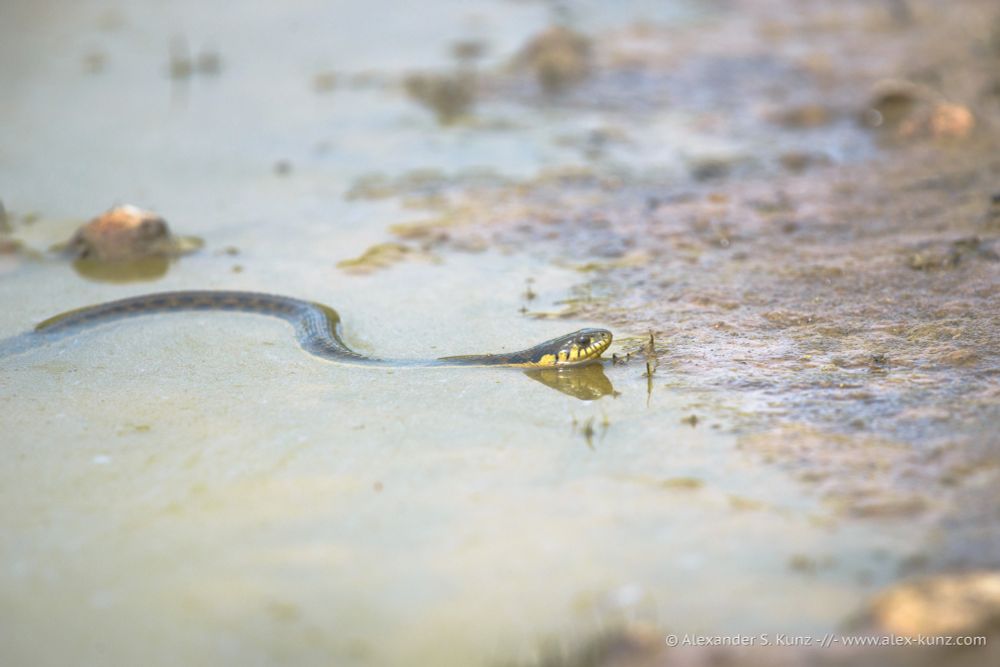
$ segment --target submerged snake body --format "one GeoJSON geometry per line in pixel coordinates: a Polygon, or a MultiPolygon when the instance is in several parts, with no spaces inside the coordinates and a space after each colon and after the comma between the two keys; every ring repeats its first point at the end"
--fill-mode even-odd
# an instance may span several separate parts
{"type": "Polygon", "coordinates": [[[610,344],[612,337],[610,332],[602,329],[585,329],[512,353],[460,356],[421,361],[392,361],[368,357],[352,350],[344,343],[339,333],[340,319],[336,311],[325,305],[284,296],[260,293],[229,291],[180,291],[137,296],[78,309],[52,317],[38,324],[32,336],[48,337],[67,334],[113,321],[138,315],[185,311],[237,311],[278,317],[292,324],[301,347],[311,354],[333,361],[390,366],[484,365],[493,366],[554,367],[581,365],[597,360],[610,344]]]}
{"type": "Polygon", "coordinates": [[[293,324],[300,345],[307,351],[319,357],[377,362],[349,349],[339,337],[339,317],[336,311],[322,305],[288,297],[261,293],[218,291],[181,291],[137,296],[78,309],[55,316],[38,324],[34,331],[43,334],[63,334],[138,315],[188,311],[232,311],[260,314],[281,318],[293,324]]]}

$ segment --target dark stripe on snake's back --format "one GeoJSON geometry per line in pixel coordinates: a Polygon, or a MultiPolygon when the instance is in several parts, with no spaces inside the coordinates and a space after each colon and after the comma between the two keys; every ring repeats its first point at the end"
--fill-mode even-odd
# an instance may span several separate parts
{"type": "Polygon", "coordinates": [[[50,318],[37,325],[35,331],[42,334],[66,333],[138,315],[190,311],[211,311],[218,310],[244,312],[278,317],[289,322],[294,326],[297,338],[303,349],[318,356],[330,359],[379,363],[380,360],[370,358],[353,351],[341,339],[338,331],[340,319],[336,311],[324,305],[284,296],[249,292],[207,291],[180,291],[138,296],[79,309],[50,318]]]}
{"type": "Polygon", "coordinates": [[[340,318],[335,310],[325,305],[284,296],[261,293],[226,291],[178,291],[138,296],[82,308],[58,315],[38,324],[32,336],[40,340],[70,334],[79,330],[138,315],[190,311],[237,311],[278,317],[292,324],[301,347],[311,354],[330,360],[389,366],[487,365],[547,367],[582,364],[597,360],[611,343],[611,333],[602,329],[585,329],[542,343],[531,348],[509,353],[452,357],[420,361],[391,361],[371,358],[351,350],[343,341],[339,332],[340,318]]]}

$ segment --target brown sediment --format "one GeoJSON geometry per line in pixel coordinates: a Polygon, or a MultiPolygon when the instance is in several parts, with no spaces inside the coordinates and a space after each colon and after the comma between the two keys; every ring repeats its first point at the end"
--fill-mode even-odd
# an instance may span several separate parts
{"type": "Polygon", "coordinates": [[[527,70],[533,74],[544,91],[548,93],[558,93],[583,81],[590,74],[592,67],[592,45],[590,39],[576,31],[564,26],[554,26],[544,31],[530,40],[513,61],[513,67],[527,70]]]}
{"type": "Polygon", "coordinates": [[[370,247],[357,257],[343,260],[337,263],[337,267],[349,273],[360,274],[365,274],[388,267],[411,258],[418,258],[436,262],[436,258],[432,255],[404,244],[391,242],[378,244],[370,247]]]}
{"type": "MultiPolygon", "coordinates": [[[[591,164],[549,172],[529,181],[439,184],[432,209],[448,225],[427,221],[418,236],[439,253],[472,245],[533,253],[585,272],[563,311],[534,316],[582,318],[610,325],[624,338],[654,329],[669,351],[657,356],[674,383],[715,396],[747,456],[783,468],[809,488],[837,521],[917,522],[926,527],[929,542],[913,545],[921,571],[1000,566],[1000,518],[988,509],[1000,503],[1000,440],[994,427],[1000,414],[1000,189],[1000,103],[988,92],[995,79],[996,55],[982,54],[992,23],[977,19],[976,11],[997,13],[987,3],[971,1],[946,17],[926,4],[910,3],[906,19],[866,3],[781,13],[787,3],[772,1],[717,27],[715,39],[697,42],[705,33],[644,24],[593,39],[593,67],[561,104],[598,111],[662,109],[664,102],[741,136],[800,137],[796,148],[749,155],[691,156],[689,179],[591,164]],[[759,40],[747,21],[774,39],[759,40]],[[630,88],[616,84],[627,70],[630,88]]],[[[533,101],[516,78],[486,82],[484,94],[533,101]]],[[[830,656],[833,664],[856,658],[873,663],[872,654],[830,656]]]]}
{"type": "Polygon", "coordinates": [[[926,577],[898,584],[875,596],[854,623],[875,632],[900,636],[987,636],[1000,631],[1000,571],[974,571],[958,574],[926,577]]]}
{"type": "Polygon", "coordinates": [[[404,82],[405,90],[411,98],[433,111],[441,124],[452,124],[470,113],[476,98],[476,79],[469,71],[459,70],[448,74],[415,74],[408,76],[404,82]]]}
{"type": "MultiPolygon", "coordinates": [[[[748,179],[689,190],[683,197],[673,197],[655,182],[614,183],[602,177],[552,176],[516,186],[459,187],[452,193],[447,226],[423,225],[418,236],[439,251],[460,249],[473,239],[495,247],[547,253],[553,261],[585,267],[587,280],[561,311],[532,315],[582,318],[611,324],[624,334],[655,328],[670,347],[660,362],[690,387],[721,392],[727,402],[746,403],[736,419],[746,451],[782,466],[812,485],[840,517],[858,519],[917,518],[930,524],[945,520],[956,492],[950,469],[987,464],[995,456],[996,438],[986,427],[1000,404],[988,393],[1000,370],[1000,303],[996,233],[988,228],[998,143],[987,138],[958,150],[925,143],[897,147],[883,162],[748,179]],[[749,406],[772,405],[763,412],[749,406]]],[[[947,559],[984,559],[973,550],[947,559]]]]}

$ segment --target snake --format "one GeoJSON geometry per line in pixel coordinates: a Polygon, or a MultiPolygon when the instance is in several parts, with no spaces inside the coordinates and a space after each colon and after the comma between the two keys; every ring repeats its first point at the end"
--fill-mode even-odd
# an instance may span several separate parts
{"type": "Polygon", "coordinates": [[[371,357],[352,350],[342,339],[340,317],[336,310],[323,304],[286,296],[254,292],[210,291],[178,291],[147,294],[88,306],[60,314],[40,322],[27,336],[38,342],[76,333],[85,329],[136,316],[191,311],[233,311],[277,317],[292,324],[300,347],[307,352],[323,359],[340,363],[396,367],[469,366],[500,366],[556,370],[595,363],[612,342],[612,332],[598,328],[585,328],[515,352],[450,356],[424,360],[393,360],[371,357]]]}

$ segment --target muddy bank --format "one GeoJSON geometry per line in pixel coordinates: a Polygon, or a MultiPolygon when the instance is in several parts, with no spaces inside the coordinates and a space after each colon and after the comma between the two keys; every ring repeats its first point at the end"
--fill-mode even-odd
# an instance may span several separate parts
{"type": "MultiPolygon", "coordinates": [[[[730,416],[741,449],[760,463],[785,470],[831,511],[832,522],[916,523],[926,536],[896,566],[899,577],[1000,566],[1000,440],[994,430],[1000,411],[1000,101],[997,87],[1000,17],[988,2],[968,2],[946,13],[932,3],[797,5],[793,13],[785,3],[755,3],[704,28],[669,29],[644,23],[594,38],[571,82],[557,92],[544,83],[551,72],[507,71],[481,84],[484,96],[598,115],[603,121],[588,132],[565,137],[586,163],[521,181],[468,173],[410,174],[385,182],[380,196],[401,196],[415,209],[414,222],[392,229],[398,242],[434,252],[477,252],[490,247],[539,257],[581,273],[572,297],[554,312],[526,308],[526,318],[585,318],[614,325],[636,377],[646,372],[643,340],[652,331],[658,365],[652,385],[706,392],[713,411],[730,416]],[[699,119],[691,131],[730,140],[727,152],[691,154],[677,164],[649,168],[623,157],[655,154],[670,139],[656,133],[656,114],[688,114],[699,119]]],[[[814,653],[792,657],[790,664],[844,664],[870,658],[866,653],[824,656],[814,653]]],[[[579,659],[588,664],[620,664],[606,657],[579,659]]]]}

